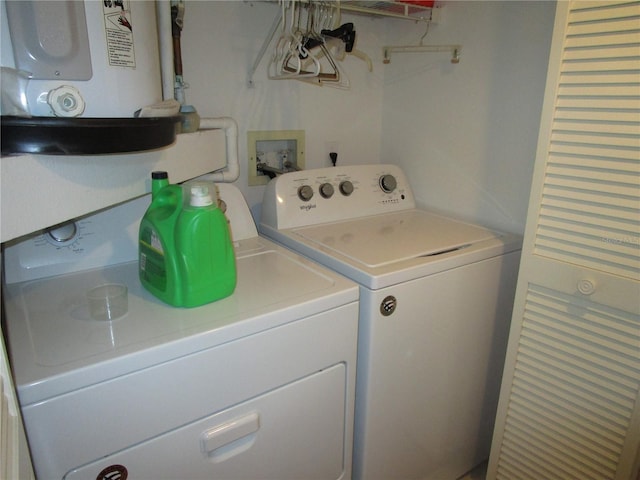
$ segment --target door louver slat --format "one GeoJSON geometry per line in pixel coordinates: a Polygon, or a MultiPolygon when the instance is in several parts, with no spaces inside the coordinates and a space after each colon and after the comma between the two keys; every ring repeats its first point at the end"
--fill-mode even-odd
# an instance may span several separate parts
{"type": "MultiPolygon", "coordinates": [[[[632,72],[614,72],[609,73],[591,73],[589,79],[591,85],[587,94],[597,93],[602,94],[597,88],[607,88],[611,89],[621,87],[625,84],[631,84],[638,81],[637,75],[632,72]]],[[[576,75],[566,75],[563,79],[564,83],[562,88],[569,93],[576,95],[578,91],[578,87],[584,86],[585,78],[581,73],[576,75]]],[[[622,90],[611,90],[612,96],[618,96],[622,90]]],[[[635,92],[635,88],[633,84],[629,89],[631,98],[635,92]]]]}
{"type": "Polygon", "coordinates": [[[613,48],[606,46],[600,46],[596,48],[589,46],[584,48],[567,51],[564,58],[566,61],[583,59],[586,60],[595,60],[603,58],[615,58],[622,59],[631,57],[634,58],[638,56],[638,50],[636,45],[626,46],[621,47],[617,46],[613,48]]]}
{"type": "Polygon", "coordinates": [[[606,34],[603,35],[599,38],[592,36],[578,36],[568,37],[564,47],[568,48],[591,48],[598,47],[621,46],[625,46],[637,44],[640,42],[640,32],[633,31],[628,33],[606,34]]]}
{"type": "Polygon", "coordinates": [[[630,125],[636,127],[638,120],[638,111],[628,108],[624,110],[607,109],[595,110],[588,110],[570,109],[562,108],[558,106],[555,117],[556,121],[568,120],[583,121],[591,121],[595,122],[599,121],[606,122],[610,122],[610,125],[630,125]]]}

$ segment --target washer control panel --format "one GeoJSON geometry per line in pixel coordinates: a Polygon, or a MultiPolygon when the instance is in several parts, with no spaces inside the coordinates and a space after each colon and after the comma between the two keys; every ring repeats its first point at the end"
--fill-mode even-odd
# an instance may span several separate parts
{"type": "Polygon", "coordinates": [[[415,200],[407,180],[401,169],[394,165],[359,165],[314,169],[287,173],[275,178],[268,184],[263,198],[261,223],[275,229],[292,228],[396,211],[415,208],[415,200]]]}

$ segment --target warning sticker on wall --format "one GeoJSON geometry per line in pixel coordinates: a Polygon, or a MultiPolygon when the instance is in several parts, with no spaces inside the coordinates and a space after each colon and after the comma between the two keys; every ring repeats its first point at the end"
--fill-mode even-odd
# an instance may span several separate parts
{"type": "Polygon", "coordinates": [[[127,67],[136,68],[135,58],[133,28],[130,6],[131,0],[103,0],[103,13],[106,36],[107,53],[109,65],[119,67],[127,67]]]}

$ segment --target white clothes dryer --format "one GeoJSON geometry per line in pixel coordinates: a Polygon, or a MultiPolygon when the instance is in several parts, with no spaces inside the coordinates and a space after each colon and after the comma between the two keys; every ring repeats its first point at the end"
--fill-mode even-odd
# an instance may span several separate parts
{"type": "Polygon", "coordinates": [[[358,285],[258,235],[244,198],[235,186],[219,184],[220,197],[226,202],[237,259],[238,283],[233,295],[205,306],[188,309],[168,307],[143,289],[138,278],[137,249],[138,223],[150,201],[147,196],[28,239],[4,250],[6,283],[3,289],[8,349],[36,474],[41,479],[147,478],[152,479],[351,479],[351,464],[357,332],[358,285]],[[128,314],[112,321],[90,320],[85,292],[96,285],[117,282],[128,286],[128,314]]]}
{"type": "Polygon", "coordinates": [[[454,480],[488,458],[517,275],[521,244],[521,238],[416,209],[413,193],[403,172],[394,165],[361,165],[292,172],[273,179],[266,188],[262,206],[261,233],[359,283],[360,287],[360,311],[354,457],[354,478],[366,480],[415,479],[454,480]]]}

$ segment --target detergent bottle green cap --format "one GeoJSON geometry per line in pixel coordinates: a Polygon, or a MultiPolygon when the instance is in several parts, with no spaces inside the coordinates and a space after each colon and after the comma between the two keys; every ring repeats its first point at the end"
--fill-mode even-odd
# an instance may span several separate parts
{"type": "Polygon", "coordinates": [[[182,186],[169,184],[168,176],[152,172],[152,201],[141,221],[139,235],[139,274],[142,285],[158,298],[171,305],[183,307],[193,307],[216,301],[232,294],[237,282],[236,260],[227,219],[218,206],[215,183],[209,182],[199,182],[182,186]]]}

